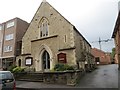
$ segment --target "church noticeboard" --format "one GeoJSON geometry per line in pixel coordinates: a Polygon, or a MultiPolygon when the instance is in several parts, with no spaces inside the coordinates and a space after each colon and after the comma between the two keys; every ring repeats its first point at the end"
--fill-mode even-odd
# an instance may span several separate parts
{"type": "Polygon", "coordinates": [[[66,56],[66,54],[65,53],[62,53],[58,54],[58,62],[61,63],[67,63],[66,56]]]}
{"type": "Polygon", "coordinates": [[[27,57],[25,60],[25,65],[27,66],[31,66],[33,62],[33,58],[31,57],[27,57]]]}

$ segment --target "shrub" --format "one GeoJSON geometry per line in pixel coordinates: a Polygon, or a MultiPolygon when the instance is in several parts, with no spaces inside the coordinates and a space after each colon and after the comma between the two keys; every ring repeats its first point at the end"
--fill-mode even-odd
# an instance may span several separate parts
{"type": "Polygon", "coordinates": [[[74,70],[74,68],[73,67],[66,64],[64,64],[58,63],[60,64],[56,64],[54,68],[55,71],[61,71],[70,70],[74,70]]]}
{"type": "Polygon", "coordinates": [[[21,67],[17,67],[12,70],[13,73],[17,73],[24,72],[25,68],[21,67]]]}
{"type": "Polygon", "coordinates": [[[66,64],[64,66],[65,70],[74,70],[74,68],[73,67],[66,64]]]}
{"type": "Polygon", "coordinates": [[[14,72],[13,71],[13,69],[17,67],[18,66],[12,65],[14,66],[10,66],[8,69],[8,71],[14,72]]]}
{"type": "Polygon", "coordinates": [[[23,70],[26,72],[35,72],[36,71],[34,67],[28,67],[23,70]]]}
{"type": "Polygon", "coordinates": [[[64,71],[65,70],[64,65],[65,64],[56,64],[54,68],[55,71],[64,71]]]}

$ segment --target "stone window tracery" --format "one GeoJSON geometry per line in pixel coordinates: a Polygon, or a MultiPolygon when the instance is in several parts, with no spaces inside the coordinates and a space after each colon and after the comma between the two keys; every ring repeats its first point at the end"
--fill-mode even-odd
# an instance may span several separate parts
{"type": "Polygon", "coordinates": [[[40,23],[40,37],[47,37],[48,35],[49,28],[47,27],[49,27],[48,22],[49,21],[45,18],[43,18],[40,23]]]}

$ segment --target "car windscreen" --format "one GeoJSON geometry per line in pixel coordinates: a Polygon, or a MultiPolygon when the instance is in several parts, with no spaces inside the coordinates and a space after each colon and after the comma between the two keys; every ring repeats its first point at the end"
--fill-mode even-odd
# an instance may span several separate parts
{"type": "Polygon", "coordinates": [[[14,79],[11,73],[9,72],[0,72],[0,84],[3,83],[3,84],[11,82],[15,81],[14,80],[14,79]]]}
{"type": "Polygon", "coordinates": [[[9,72],[0,72],[0,80],[7,79],[13,79],[13,77],[11,73],[9,72]]]}

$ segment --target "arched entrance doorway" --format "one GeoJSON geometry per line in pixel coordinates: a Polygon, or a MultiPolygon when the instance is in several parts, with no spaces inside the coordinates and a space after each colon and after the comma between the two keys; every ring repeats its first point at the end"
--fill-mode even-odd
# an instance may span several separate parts
{"type": "Polygon", "coordinates": [[[43,69],[45,70],[49,70],[50,68],[50,57],[49,53],[45,50],[42,55],[42,61],[43,69]]]}
{"type": "Polygon", "coordinates": [[[18,66],[21,67],[21,59],[19,59],[18,62],[18,66]]]}
{"type": "Polygon", "coordinates": [[[35,54],[35,67],[36,71],[42,71],[40,72],[48,71],[53,68],[53,55],[51,49],[46,45],[41,45],[39,51],[37,48],[37,52],[35,54]]]}

